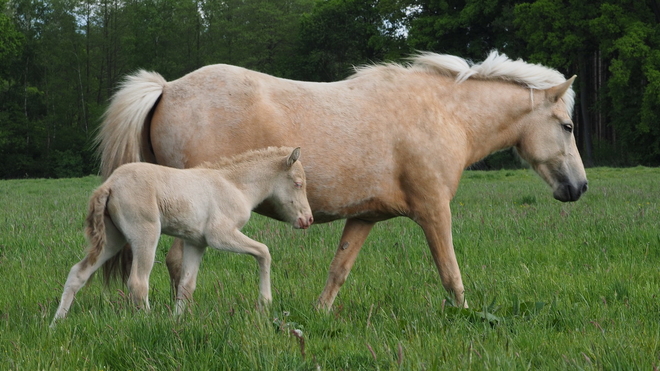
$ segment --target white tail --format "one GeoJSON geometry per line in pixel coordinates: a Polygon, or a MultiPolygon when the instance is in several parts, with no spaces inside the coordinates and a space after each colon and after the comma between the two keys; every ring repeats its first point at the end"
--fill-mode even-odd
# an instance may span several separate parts
{"type": "Polygon", "coordinates": [[[147,138],[143,136],[143,130],[146,119],[159,98],[167,81],[158,73],[141,70],[136,73],[127,77],[122,83],[120,89],[115,93],[107,110],[104,115],[100,131],[96,139],[101,160],[101,174],[105,180],[115,169],[124,163],[145,161],[148,156],[144,144],[147,138]]]}

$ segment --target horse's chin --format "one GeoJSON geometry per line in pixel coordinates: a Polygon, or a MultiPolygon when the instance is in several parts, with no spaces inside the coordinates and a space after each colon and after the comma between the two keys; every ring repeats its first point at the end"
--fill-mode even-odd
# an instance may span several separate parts
{"type": "Polygon", "coordinates": [[[560,183],[555,189],[553,193],[554,198],[559,201],[564,202],[573,202],[578,201],[582,194],[586,192],[588,188],[586,181],[578,185],[575,185],[571,183],[560,183]]]}

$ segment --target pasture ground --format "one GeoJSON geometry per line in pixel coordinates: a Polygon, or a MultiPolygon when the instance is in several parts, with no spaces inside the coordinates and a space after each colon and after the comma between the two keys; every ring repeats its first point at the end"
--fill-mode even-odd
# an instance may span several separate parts
{"type": "Polygon", "coordinates": [[[255,215],[243,232],[269,246],[273,257],[272,276],[274,303],[267,314],[256,312],[258,269],[253,257],[207,250],[200,272],[195,299],[181,320],[174,320],[164,257],[172,238],[162,237],[151,279],[151,314],[136,311],[126,301],[122,285],[104,289],[98,277],[79,292],[68,318],[49,330],[69,268],[84,256],[83,223],[90,193],[100,182],[99,178],[0,181],[0,369],[155,370],[341,370],[437,370],[522,370],[533,369],[658,370],[660,364],[660,170],[642,167],[626,169],[588,168],[590,189],[578,203],[564,204],[553,200],[549,189],[531,170],[466,172],[452,205],[454,240],[471,310],[450,308],[421,230],[411,221],[402,217],[376,225],[329,314],[316,312],[312,306],[323,287],[343,223],[318,224],[305,231],[255,215]],[[301,330],[300,338],[291,332],[301,330]]]}

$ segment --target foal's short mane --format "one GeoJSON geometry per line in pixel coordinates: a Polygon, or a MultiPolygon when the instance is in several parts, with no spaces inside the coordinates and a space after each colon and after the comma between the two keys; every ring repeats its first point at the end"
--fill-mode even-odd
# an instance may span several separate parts
{"type": "MultiPolygon", "coordinates": [[[[455,78],[456,83],[460,83],[468,79],[489,80],[501,80],[514,82],[528,88],[541,90],[550,88],[565,82],[566,78],[557,70],[538,64],[528,63],[520,59],[512,60],[505,55],[493,50],[483,62],[475,63],[453,55],[439,54],[428,52],[421,52],[410,58],[411,63],[407,66],[392,63],[388,64],[365,66],[356,68],[356,73],[353,78],[372,72],[384,69],[394,70],[398,69],[419,70],[455,78]]],[[[574,103],[574,92],[571,87],[563,97],[568,112],[572,114],[574,103]]]]}
{"type": "Polygon", "coordinates": [[[244,164],[257,162],[266,158],[279,157],[284,157],[291,154],[294,148],[286,147],[269,147],[260,149],[247,151],[231,157],[223,157],[211,162],[204,162],[195,167],[197,168],[220,169],[234,167],[244,164]]]}

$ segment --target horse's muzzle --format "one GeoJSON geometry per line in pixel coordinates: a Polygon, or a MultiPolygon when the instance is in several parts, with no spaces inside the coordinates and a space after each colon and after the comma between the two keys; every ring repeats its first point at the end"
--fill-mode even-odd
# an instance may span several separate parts
{"type": "Polygon", "coordinates": [[[588,188],[588,183],[585,181],[576,185],[569,183],[563,183],[556,188],[553,194],[554,198],[560,201],[565,202],[572,202],[576,201],[580,198],[582,194],[586,192],[588,188]]]}

